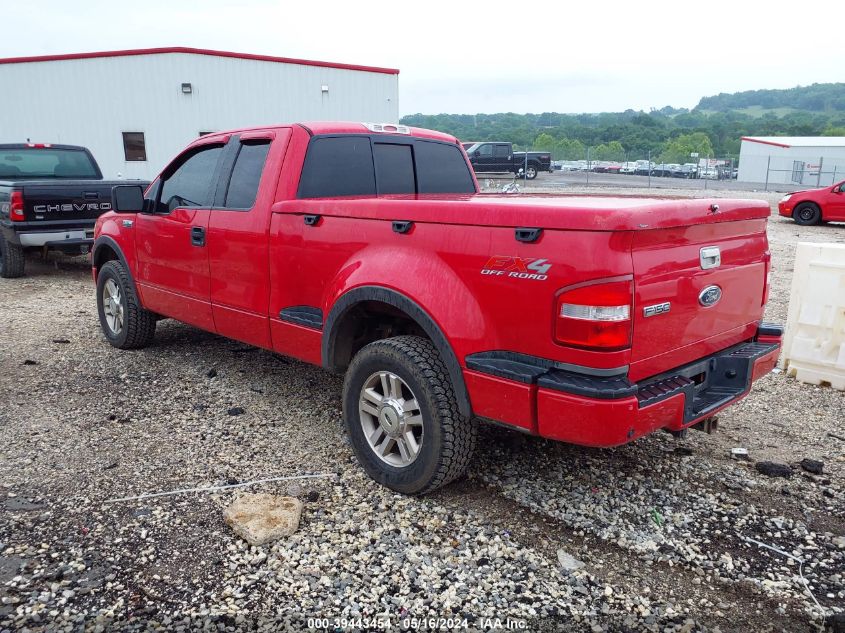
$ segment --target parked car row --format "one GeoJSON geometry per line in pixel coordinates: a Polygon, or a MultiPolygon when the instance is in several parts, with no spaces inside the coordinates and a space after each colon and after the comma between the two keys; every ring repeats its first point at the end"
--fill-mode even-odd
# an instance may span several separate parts
{"type": "Polygon", "coordinates": [[[559,171],[570,172],[618,173],[618,174],[692,179],[701,178],[716,180],[733,179],[737,178],[737,170],[725,165],[721,165],[713,167],[700,166],[694,163],[677,164],[671,163],[656,163],[645,160],[623,162],[578,160],[580,161],[553,161],[552,168],[559,171]]]}

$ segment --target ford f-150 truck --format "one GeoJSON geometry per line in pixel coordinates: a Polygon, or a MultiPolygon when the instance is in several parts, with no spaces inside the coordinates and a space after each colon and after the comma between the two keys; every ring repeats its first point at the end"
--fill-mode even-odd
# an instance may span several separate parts
{"type": "Polygon", "coordinates": [[[758,201],[481,194],[458,140],[434,131],[385,124],[309,123],[210,134],[194,141],[146,189],[124,185],[113,190],[113,211],[98,218],[92,260],[100,324],[107,341],[119,348],[139,348],[152,342],[158,319],[166,317],[345,374],[342,397],[344,422],[361,465],[376,480],[402,493],[426,493],[463,473],[476,442],[478,419],[492,420],[546,438],[599,447],[624,444],[659,429],[679,432],[708,423],[717,412],[748,394],[751,384],[774,367],[780,346],[781,328],[761,322],[768,289],[767,203],[758,201]]]}
{"type": "Polygon", "coordinates": [[[465,149],[475,173],[508,173],[519,174],[521,169],[525,178],[530,180],[536,178],[539,172],[552,172],[551,161],[551,152],[528,152],[526,158],[526,152],[514,152],[511,142],[478,142],[465,149]]]}
{"type": "Polygon", "coordinates": [[[26,143],[0,145],[0,278],[21,277],[24,273],[24,249],[35,247],[60,250],[69,253],[87,252],[93,242],[94,222],[99,215],[111,209],[111,191],[113,186],[127,181],[104,181],[101,171],[90,152],[86,148],[68,145],[26,143]]]}

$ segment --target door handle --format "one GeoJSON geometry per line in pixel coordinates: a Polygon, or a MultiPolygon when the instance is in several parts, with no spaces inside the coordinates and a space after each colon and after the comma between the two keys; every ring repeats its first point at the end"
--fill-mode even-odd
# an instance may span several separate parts
{"type": "Polygon", "coordinates": [[[196,246],[201,247],[205,246],[206,240],[206,231],[204,227],[198,226],[193,226],[190,233],[191,235],[191,241],[192,245],[196,246]]]}

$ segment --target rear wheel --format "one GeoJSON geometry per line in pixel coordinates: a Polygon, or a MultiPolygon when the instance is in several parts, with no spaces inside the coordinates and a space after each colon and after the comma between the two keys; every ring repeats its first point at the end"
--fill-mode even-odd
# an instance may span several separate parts
{"type": "Polygon", "coordinates": [[[111,345],[121,349],[133,349],[147,346],[154,338],[157,316],[141,307],[132,282],[126,269],[120,261],[112,260],[103,265],[99,272],[97,280],[97,301],[100,323],[104,334],[111,345]]]}
{"type": "Polygon", "coordinates": [[[423,494],[447,484],[463,474],[471,458],[478,430],[475,421],[467,419],[460,414],[448,371],[435,347],[429,340],[414,336],[401,336],[371,343],[358,352],[350,365],[344,382],[343,401],[344,419],[353,448],[360,463],[370,477],[389,488],[405,494],[423,494]]]}
{"type": "Polygon", "coordinates": [[[528,166],[525,172],[525,176],[527,180],[532,180],[536,178],[538,174],[537,167],[534,165],[528,165],[528,166]]]}
{"type": "Polygon", "coordinates": [[[24,259],[23,248],[19,245],[8,242],[4,237],[0,236],[0,277],[5,278],[16,278],[24,275],[24,259]]]}
{"type": "Polygon", "coordinates": [[[797,224],[802,225],[814,225],[819,223],[821,219],[821,213],[820,209],[816,204],[807,202],[797,205],[793,212],[793,217],[797,224]]]}

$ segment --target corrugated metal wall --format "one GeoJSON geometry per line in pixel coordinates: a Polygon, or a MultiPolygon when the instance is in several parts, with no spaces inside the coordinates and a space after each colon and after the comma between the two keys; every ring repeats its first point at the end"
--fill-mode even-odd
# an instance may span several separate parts
{"type": "Polygon", "coordinates": [[[398,75],[183,53],[162,54],[7,64],[0,65],[0,82],[5,88],[0,104],[0,142],[49,142],[85,145],[91,149],[107,177],[151,178],[199,132],[269,124],[313,120],[398,121],[398,75]],[[147,162],[125,162],[121,132],[145,132],[147,162]],[[181,83],[191,83],[192,94],[182,93],[181,83]],[[328,85],[328,94],[322,91],[322,85],[328,85]]]}
{"type": "Polygon", "coordinates": [[[771,185],[784,184],[800,188],[811,188],[831,185],[845,179],[845,147],[780,147],[751,141],[743,140],[741,144],[738,173],[738,180],[743,182],[762,183],[767,182],[771,185]]]}

